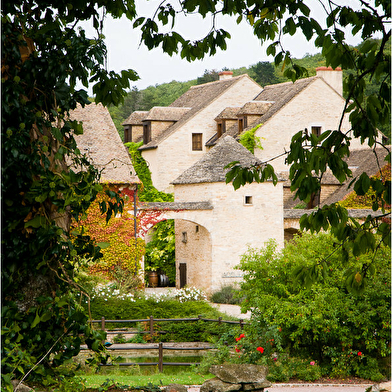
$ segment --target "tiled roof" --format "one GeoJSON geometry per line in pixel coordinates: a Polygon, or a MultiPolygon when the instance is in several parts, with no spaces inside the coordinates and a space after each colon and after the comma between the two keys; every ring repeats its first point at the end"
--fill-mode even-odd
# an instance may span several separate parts
{"type": "Polygon", "coordinates": [[[234,161],[239,161],[244,166],[250,166],[261,162],[254,156],[254,155],[230,136],[223,136],[216,145],[197,162],[172,182],[174,185],[179,184],[209,183],[216,182],[225,182],[226,178],[225,176],[228,170],[225,166],[234,161]]]}
{"type": "Polygon", "coordinates": [[[94,166],[100,170],[102,169],[101,182],[117,184],[126,184],[141,183],[136,175],[126,148],[123,144],[110,115],[107,109],[100,104],[91,103],[83,108],[80,105],[70,113],[70,119],[83,122],[84,134],[74,136],[80,151],[87,154],[94,166]]]}
{"type": "Polygon", "coordinates": [[[153,107],[143,119],[143,120],[160,121],[177,121],[192,108],[186,107],[153,107]]]}
{"type": "Polygon", "coordinates": [[[233,120],[238,118],[237,115],[237,114],[240,109],[240,107],[227,107],[214,119],[217,120],[233,120]]]}
{"type": "Polygon", "coordinates": [[[156,138],[146,145],[140,147],[140,150],[155,148],[164,140],[178,129],[182,127],[186,122],[200,111],[209,105],[213,101],[225,92],[236,83],[243,78],[249,78],[248,74],[244,74],[230,79],[216,81],[200,85],[193,86],[185,93],[172,103],[169,107],[177,107],[192,108],[174,124],[169,127],[156,138]]]}
{"type": "Polygon", "coordinates": [[[263,124],[302,91],[317,79],[317,76],[297,80],[296,83],[288,82],[272,85],[265,86],[263,90],[254,100],[257,101],[269,101],[275,102],[270,107],[268,111],[251,127],[253,127],[259,124],[263,124]]]}
{"type": "MultiPolygon", "coordinates": [[[[260,114],[256,111],[261,110],[260,118],[250,126],[245,129],[244,131],[248,130],[260,124],[263,124],[302,91],[310,84],[317,79],[317,76],[297,80],[295,83],[289,82],[265,86],[261,93],[252,101],[244,105],[244,107],[236,114],[260,114]]],[[[238,125],[236,124],[226,130],[226,134],[234,137],[238,137],[238,125]]],[[[211,146],[215,144],[218,139],[217,135],[214,135],[205,145],[211,146]]]]}
{"type": "Polygon", "coordinates": [[[121,125],[143,125],[142,122],[142,121],[144,118],[148,113],[148,111],[135,111],[125,120],[124,121],[121,125]]]}
{"type": "Polygon", "coordinates": [[[256,101],[252,101],[247,103],[238,111],[237,115],[241,115],[245,114],[250,115],[264,115],[274,103],[275,102],[256,101]]]}

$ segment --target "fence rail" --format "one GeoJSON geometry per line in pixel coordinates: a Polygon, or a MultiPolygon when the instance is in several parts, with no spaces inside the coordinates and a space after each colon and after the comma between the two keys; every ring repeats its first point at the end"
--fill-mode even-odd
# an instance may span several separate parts
{"type": "MultiPolygon", "coordinates": [[[[167,333],[166,331],[156,331],[154,328],[154,322],[182,322],[186,321],[193,322],[197,322],[201,321],[206,322],[216,322],[219,324],[225,323],[230,324],[239,324],[241,330],[246,323],[241,319],[238,321],[223,320],[221,316],[217,319],[206,319],[200,315],[196,318],[183,318],[169,319],[155,318],[151,316],[147,319],[114,320],[108,320],[103,317],[99,320],[92,320],[92,323],[100,323],[101,330],[105,330],[107,334],[119,334],[125,332],[128,334],[150,334],[153,343],[154,334],[167,333]],[[149,322],[149,331],[129,331],[125,328],[107,331],[106,324],[115,323],[119,324],[126,323],[139,323],[142,322],[149,322]]],[[[151,344],[147,343],[143,346],[137,346],[107,347],[108,350],[116,351],[119,350],[158,350],[158,362],[146,362],[142,363],[134,362],[116,363],[115,366],[153,366],[158,366],[159,372],[163,372],[163,366],[191,366],[199,363],[179,362],[163,362],[163,350],[173,350],[177,351],[192,350],[209,350],[215,348],[211,346],[203,347],[182,347],[164,346],[161,342],[157,345],[151,346],[151,344]]],[[[101,364],[101,366],[114,366],[114,364],[101,364]]]]}

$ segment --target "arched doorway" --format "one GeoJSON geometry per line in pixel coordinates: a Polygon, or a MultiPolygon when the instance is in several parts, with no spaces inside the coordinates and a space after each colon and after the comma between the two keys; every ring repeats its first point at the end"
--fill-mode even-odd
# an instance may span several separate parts
{"type": "Polygon", "coordinates": [[[176,282],[176,287],[181,288],[186,285],[196,287],[207,291],[211,288],[212,268],[212,242],[210,233],[205,227],[198,223],[192,221],[180,219],[175,219],[175,226],[176,252],[176,269],[177,273],[176,282]]]}

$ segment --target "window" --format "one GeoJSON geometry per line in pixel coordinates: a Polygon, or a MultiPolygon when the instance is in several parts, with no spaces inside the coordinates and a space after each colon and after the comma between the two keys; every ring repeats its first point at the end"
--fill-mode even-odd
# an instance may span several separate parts
{"type": "Polygon", "coordinates": [[[132,126],[125,126],[124,129],[124,143],[132,142],[132,126]]]}
{"type": "Polygon", "coordinates": [[[193,133],[192,136],[192,150],[195,151],[202,151],[202,133],[193,133]]]}
{"type": "Polygon", "coordinates": [[[244,199],[244,204],[247,205],[253,205],[253,200],[252,196],[245,196],[244,199]]]}
{"type": "Polygon", "coordinates": [[[187,243],[187,232],[182,232],[182,241],[183,243],[187,243]]]}
{"type": "Polygon", "coordinates": [[[217,131],[218,139],[222,134],[222,123],[218,123],[217,126],[217,131]]]}
{"type": "Polygon", "coordinates": [[[244,129],[248,127],[248,125],[247,116],[244,116],[243,121],[243,127],[244,129]]]}
{"type": "Polygon", "coordinates": [[[244,128],[244,122],[242,118],[241,117],[238,121],[238,133],[241,134],[243,132],[244,128]]]}
{"type": "Polygon", "coordinates": [[[143,124],[143,144],[148,144],[151,140],[151,123],[149,122],[147,122],[143,124]]]}
{"type": "Polygon", "coordinates": [[[222,134],[226,132],[226,125],[225,121],[223,121],[217,124],[218,128],[217,126],[217,131],[218,137],[222,136],[222,134]]]}
{"type": "Polygon", "coordinates": [[[312,134],[318,137],[321,135],[321,126],[312,126],[311,129],[312,134]]]}

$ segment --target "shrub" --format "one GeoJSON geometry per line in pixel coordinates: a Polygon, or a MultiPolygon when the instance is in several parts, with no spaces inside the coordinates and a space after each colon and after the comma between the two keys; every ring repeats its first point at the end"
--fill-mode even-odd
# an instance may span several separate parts
{"type": "Polygon", "coordinates": [[[240,290],[233,287],[233,286],[229,285],[227,286],[223,286],[220,290],[216,292],[211,295],[211,302],[225,304],[240,304],[244,298],[239,296],[239,294],[240,290]]]}
{"type": "Polygon", "coordinates": [[[362,295],[352,295],[347,291],[344,281],[344,270],[350,266],[343,264],[343,258],[338,249],[334,248],[334,240],[329,234],[320,234],[316,236],[304,234],[280,252],[276,252],[276,245],[270,241],[262,250],[250,249],[243,258],[239,268],[245,272],[241,291],[247,298],[243,305],[243,310],[252,310],[251,328],[247,332],[248,345],[243,347],[245,359],[251,360],[255,354],[254,349],[259,346],[266,348],[266,354],[271,354],[269,347],[279,354],[287,349],[290,357],[315,361],[324,372],[338,376],[362,376],[366,374],[377,380],[380,374],[387,375],[390,370],[382,363],[390,354],[390,250],[381,247],[376,255],[362,256],[366,259],[356,260],[361,264],[365,261],[374,266],[374,274],[362,295]],[[320,274],[318,282],[308,288],[300,286],[293,278],[293,272],[299,264],[313,264],[315,258],[322,259],[332,254],[325,266],[329,269],[328,274],[320,274]]]}

